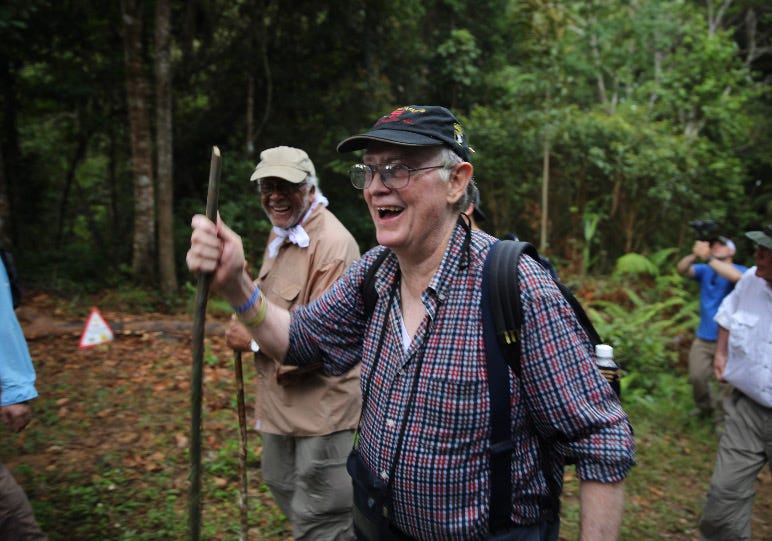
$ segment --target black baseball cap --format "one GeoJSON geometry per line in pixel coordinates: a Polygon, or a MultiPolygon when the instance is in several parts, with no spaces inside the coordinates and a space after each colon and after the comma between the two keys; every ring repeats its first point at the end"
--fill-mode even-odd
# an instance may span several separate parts
{"type": "Polygon", "coordinates": [[[364,149],[372,141],[376,141],[400,145],[421,147],[443,145],[447,146],[465,161],[470,162],[473,150],[469,147],[466,134],[461,124],[449,110],[440,106],[409,105],[399,108],[380,118],[368,132],[346,138],[337,145],[337,151],[343,153],[364,149]]]}

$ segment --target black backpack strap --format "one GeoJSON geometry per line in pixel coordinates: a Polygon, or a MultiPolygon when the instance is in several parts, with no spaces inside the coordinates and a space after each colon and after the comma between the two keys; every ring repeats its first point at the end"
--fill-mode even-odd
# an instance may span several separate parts
{"type": "Polygon", "coordinates": [[[520,374],[520,337],[523,317],[518,275],[516,270],[522,253],[536,253],[535,249],[531,244],[520,241],[505,240],[497,242],[490,250],[488,257],[491,261],[490,265],[491,271],[490,290],[495,328],[496,338],[505,356],[505,360],[519,378],[520,374]]]}
{"type": "Polygon", "coordinates": [[[512,504],[511,459],[514,446],[511,431],[509,376],[507,366],[507,357],[497,336],[499,329],[504,328],[499,322],[512,315],[507,303],[495,302],[497,293],[509,280],[501,280],[502,276],[512,275],[503,271],[503,258],[498,249],[501,243],[493,245],[484,263],[481,293],[481,308],[489,395],[491,427],[490,444],[490,509],[489,526],[491,533],[509,529],[512,525],[510,519],[512,504]]]}
{"type": "MultiPolygon", "coordinates": [[[[567,286],[559,281],[555,280],[549,265],[532,244],[521,241],[504,240],[497,243],[501,252],[500,261],[496,266],[498,273],[516,267],[522,253],[527,254],[549,272],[555,284],[571,307],[576,316],[578,321],[588,335],[593,346],[603,342],[582,306],[567,286]]],[[[502,283],[499,291],[493,291],[494,299],[498,298],[502,299],[506,298],[510,300],[506,305],[500,309],[496,321],[498,328],[502,329],[497,335],[504,349],[513,355],[508,355],[507,359],[514,359],[512,368],[519,377],[520,371],[519,361],[520,347],[513,347],[518,343],[523,322],[523,317],[520,296],[518,275],[515,271],[513,283],[502,283]]],[[[502,279],[497,280],[498,283],[510,281],[508,275],[502,275],[502,279]]]]}
{"type": "Polygon", "coordinates": [[[362,295],[365,307],[365,312],[369,319],[373,312],[378,299],[377,293],[375,289],[375,275],[385,259],[392,252],[387,248],[383,248],[369,268],[367,270],[361,286],[362,295]]]}
{"type": "MultiPolygon", "coordinates": [[[[504,366],[508,365],[516,375],[522,391],[521,395],[525,397],[521,374],[521,330],[524,320],[517,267],[522,254],[526,253],[539,263],[539,254],[533,245],[520,241],[504,240],[492,245],[484,266],[482,296],[483,326],[490,395],[492,432],[491,439],[491,474],[490,527],[492,532],[511,526],[509,519],[512,507],[511,498],[511,452],[513,448],[509,407],[509,379],[504,366]],[[509,438],[509,448],[501,442],[503,437],[509,438]],[[500,427],[505,421],[507,426],[500,427]]],[[[538,435],[540,445],[539,454],[548,492],[544,498],[540,510],[542,518],[551,521],[558,520],[560,507],[560,482],[556,477],[549,455],[549,442],[538,435]]]]}

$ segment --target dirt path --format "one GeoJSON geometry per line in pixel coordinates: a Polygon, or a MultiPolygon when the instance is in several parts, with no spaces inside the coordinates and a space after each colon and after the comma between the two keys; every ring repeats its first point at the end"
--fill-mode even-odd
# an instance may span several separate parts
{"type": "MultiPolygon", "coordinates": [[[[53,303],[36,303],[21,308],[19,314],[37,370],[40,398],[34,401],[34,421],[22,434],[0,437],[0,459],[12,469],[34,503],[37,516],[53,540],[118,540],[185,539],[188,499],[191,323],[185,315],[143,314],[139,316],[109,309],[101,313],[116,333],[115,341],[88,349],[77,348],[87,314],[81,320],[56,310],[53,303]]],[[[715,444],[712,438],[694,439],[698,431],[680,429],[677,410],[661,425],[633,418],[639,450],[639,465],[631,472],[625,520],[637,539],[696,540],[695,527],[710,474],[715,444]]],[[[202,494],[204,539],[227,540],[238,538],[238,437],[232,355],[222,339],[224,322],[211,317],[207,323],[203,408],[204,485],[202,494]]],[[[249,491],[251,540],[284,541],[290,538],[286,520],[281,516],[261,480],[259,465],[259,437],[250,429],[249,491]]],[[[760,477],[754,516],[754,541],[772,540],[772,477],[767,469],[760,477]]],[[[252,427],[253,367],[245,356],[248,426],[252,427]]],[[[565,509],[575,509],[577,484],[568,472],[564,503],[565,509]]],[[[572,539],[577,525],[569,520],[562,532],[565,539],[572,539]]]]}

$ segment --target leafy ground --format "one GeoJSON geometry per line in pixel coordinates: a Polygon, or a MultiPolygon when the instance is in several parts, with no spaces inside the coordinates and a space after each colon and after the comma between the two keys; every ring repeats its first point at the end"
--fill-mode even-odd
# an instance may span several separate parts
{"type": "MultiPolygon", "coordinates": [[[[102,307],[103,317],[116,329],[122,329],[110,343],[89,349],[78,349],[78,341],[89,310],[64,306],[44,294],[28,298],[20,315],[37,370],[40,398],[34,402],[34,422],[18,436],[5,431],[0,439],[0,459],[13,470],[30,497],[37,516],[52,540],[158,540],[188,538],[191,332],[189,328],[190,316],[120,310],[102,307]]],[[[622,539],[657,539],[692,540],[712,470],[716,441],[709,425],[688,417],[690,405],[687,385],[682,376],[663,376],[659,386],[663,398],[653,400],[632,396],[625,404],[635,428],[638,448],[638,465],[629,477],[622,539]]],[[[209,316],[204,375],[201,539],[213,540],[239,539],[239,439],[232,357],[216,328],[227,316],[209,316]]],[[[275,541],[291,539],[288,526],[261,480],[259,468],[260,443],[255,431],[248,429],[249,539],[275,541]]],[[[772,540],[772,477],[766,468],[759,477],[754,512],[754,540],[772,540]]],[[[562,539],[576,539],[578,483],[570,470],[566,474],[562,539]]],[[[244,356],[248,426],[252,426],[251,412],[253,371],[249,357],[244,356]]]]}

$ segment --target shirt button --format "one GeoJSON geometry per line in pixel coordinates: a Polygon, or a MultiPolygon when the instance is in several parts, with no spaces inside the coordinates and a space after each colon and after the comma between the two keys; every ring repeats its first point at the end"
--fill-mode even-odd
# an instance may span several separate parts
{"type": "Polygon", "coordinates": [[[387,480],[388,476],[388,474],[385,470],[380,472],[380,476],[384,481],[387,480]]]}
{"type": "Polygon", "coordinates": [[[386,422],[387,427],[392,428],[394,427],[396,423],[395,422],[393,419],[387,419],[386,422]]]}

